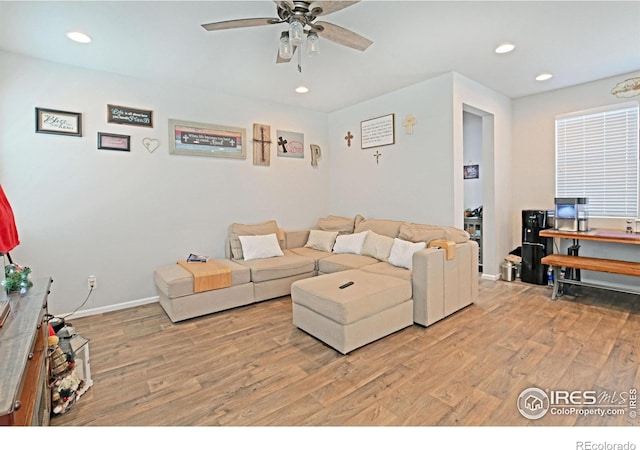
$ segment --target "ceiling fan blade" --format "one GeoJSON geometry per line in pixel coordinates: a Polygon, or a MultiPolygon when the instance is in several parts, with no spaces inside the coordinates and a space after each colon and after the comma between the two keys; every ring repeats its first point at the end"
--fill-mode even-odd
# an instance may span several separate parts
{"type": "Polygon", "coordinates": [[[316,16],[320,16],[329,14],[343,9],[353,5],[360,2],[360,0],[354,1],[315,1],[311,2],[309,6],[309,10],[316,16]]]}
{"type": "Polygon", "coordinates": [[[288,59],[282,58],[278,52],[277,56],[276,63],[286,63],[290,62],[293,58],[293,54],[294,56],[297,49],[297,46],[293,46],[292,51],[292,57],[288,59]]]}
{"type": "Polygon", "coordinates": [[[327,39],[342,45],[362,51],[366,50],[373,42],[370,40],[356,33],[334,24],[320,21],[313,24],[312,28],[317,31],[320,36],[327,39]]]}
{"type": "Polygon", "coordinates": [[[210,31],[228,29],[250,27],[268,25],[279,23],[281,19],[273,18],[253,18],[249,19],[241,19],[217,22],[205,24],[202,24],[202,26],[205,30],[210,31]]]}

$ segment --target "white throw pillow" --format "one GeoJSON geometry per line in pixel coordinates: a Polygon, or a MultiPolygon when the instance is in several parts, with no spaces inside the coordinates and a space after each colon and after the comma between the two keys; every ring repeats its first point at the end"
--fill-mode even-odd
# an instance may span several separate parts
{"type": "Polygon", "coordinates": [[[394,242],[389,257],[388,262],[395,266],[407,268],[408,269],[412,269],[412,258],[414,253],[423,249],[426,248],[426,243],[422,242],[414,243],[396,238],[394,238],[394,242]]]}
{"type": "Polygon", "coordinates": [[[338,236],[338,231],[334,232],[311,229],[308,240],[305,247],[327,252],[331,252],[337,236],[338,236]]]}
{"type": "Polygon", "coordinates": [[[387,261],[392,247],[394,243],[394,238],[376,233],[371,230],[370,229],[365,239],[360,253],[365,256],[370,256],[382,261],[387,261]]]}
{"type": "Polygon", "coordinates": [[[275,233],[271,234],[251,236],[240,236],[238,237],[241,243],[244,260],[260,259],[265,258],[280,256],[284,255],[279,245],[277,237],[275,233]]]}
{"type": "Polygon", "coordinates": [[[363,232],[351,234],[337,236],[333,249],[333,253],[347,253],[360,254],[364,241],[367,235],[368,231],[363,231],[363,232]]]}

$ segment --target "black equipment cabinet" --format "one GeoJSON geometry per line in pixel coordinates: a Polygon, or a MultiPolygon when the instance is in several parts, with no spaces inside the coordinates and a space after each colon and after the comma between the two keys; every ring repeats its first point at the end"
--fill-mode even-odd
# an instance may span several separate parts
{"type": "Polygon", "coordinates": [[[534,284],[543,285],[548,283],[547,276],[548,266],[541,263],[541,259],[547,255],[553,253],[553,242],[552,238],[542,237],[539,234],[541,230],[552,228],[553,224],[549,213],[545,210],[522,210],[522,247],[521,281],[534,284]]]}

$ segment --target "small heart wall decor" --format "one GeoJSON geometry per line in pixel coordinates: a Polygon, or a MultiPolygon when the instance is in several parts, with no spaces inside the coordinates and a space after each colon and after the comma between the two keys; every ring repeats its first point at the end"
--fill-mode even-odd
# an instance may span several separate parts
{"type": "Polygon", "coordinates": [[[159,146],[159,142],[157,139],[145,138],[142,141],[142,142],[145,148],[151,153],[153,153],[159,146]]]}

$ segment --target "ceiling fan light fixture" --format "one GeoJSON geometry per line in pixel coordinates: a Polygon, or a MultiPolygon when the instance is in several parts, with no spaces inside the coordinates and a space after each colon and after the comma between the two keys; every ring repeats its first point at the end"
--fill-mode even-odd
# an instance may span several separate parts
{"type": "Polygon", "coordinates": [[[319,54],[320,53],[319,42],[319,38],[316,32],[309,32],[307,38],[307,52],[309,56],[314,56],[319,54]]]}
{"type": "Polygon", "coordinates": [[[288,32],[282,32],[281,35],[279,45],[279,56],[284,59],[290,59],[292,56],[292,46],[290,41],[288,32]]]}
{"type": "Polygon", "coordinates": [[[292,19],[290,23],[289,34],[289,38],[291,45],[295,46],[299,46],[302,42],[304,34],[303,24],[298,20],[292,19]]]}

